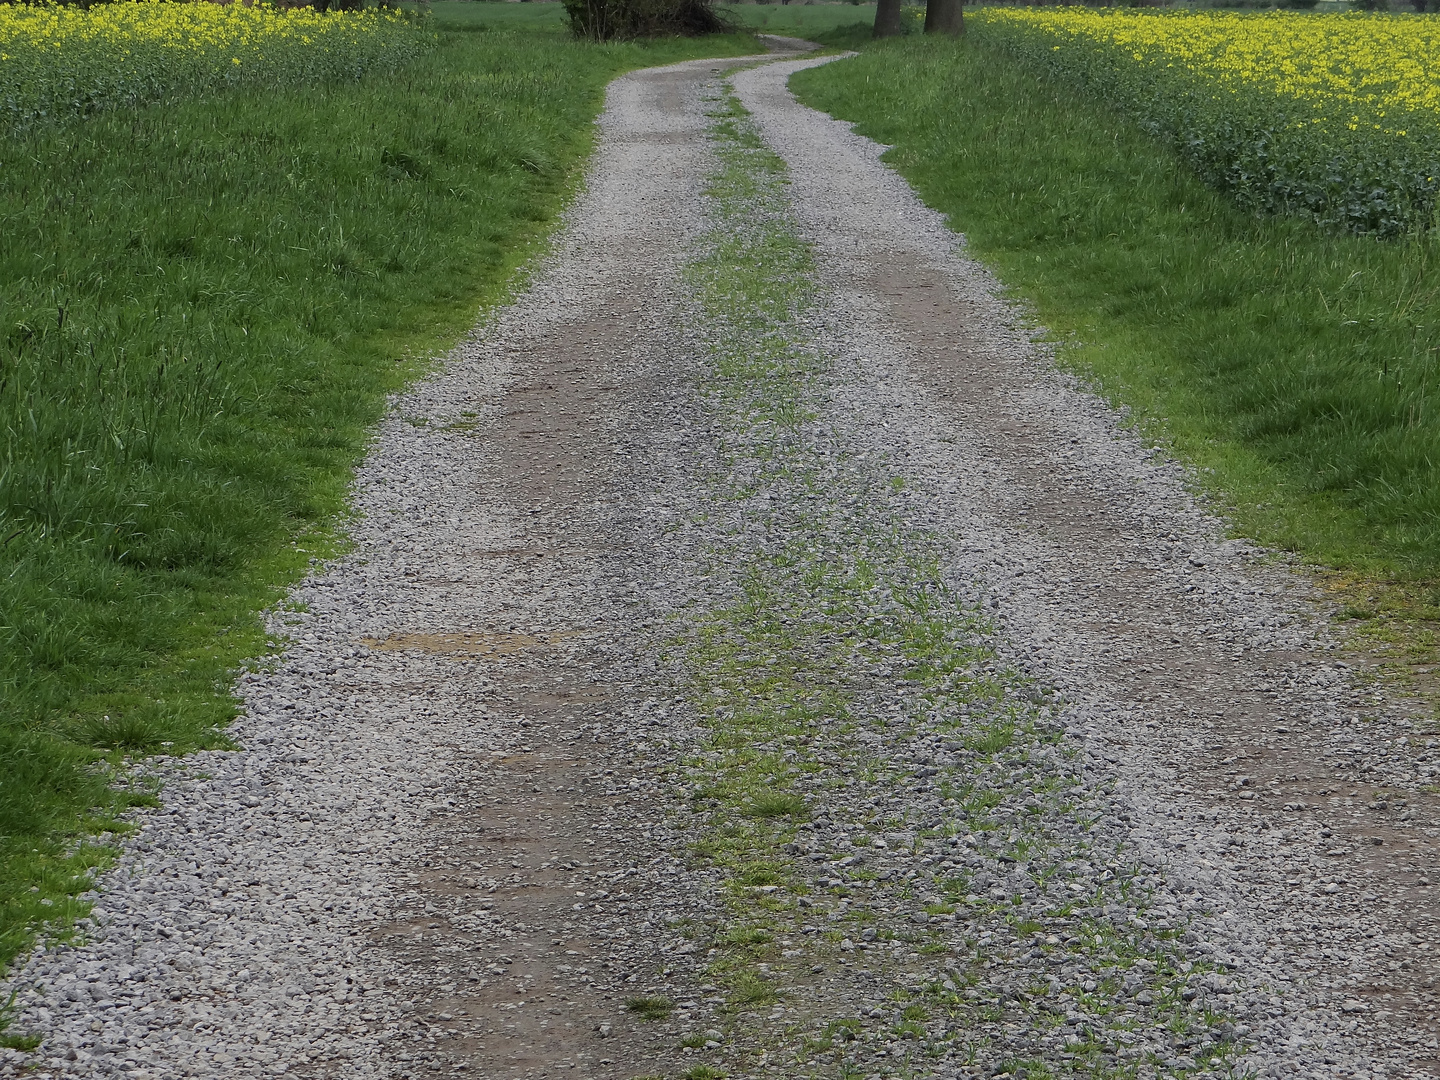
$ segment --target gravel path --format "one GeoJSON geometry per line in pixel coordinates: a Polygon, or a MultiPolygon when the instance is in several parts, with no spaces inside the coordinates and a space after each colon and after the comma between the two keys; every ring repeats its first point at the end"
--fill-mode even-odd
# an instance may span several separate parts
{"type": "Polygon", "coordinates": [[[793,101],[784,80],[807,60],[780,60],[726,76],[733,63],[699,62],[627,76],[612,86],[589,184],[530,289],[394,407],[357,482],[353,554],[318,571],[273,618],[290,643],[272,667],[243,676],[235,750],[155,763],[165,795],[102,884],[84,940],[39,952],[11,979],[18,1029],[46,1037],[38,1054],[0,1057],[0,1076],[748,1076],[1423,1076],[1437,1073],[1434,967],[1437,815],[1433,733],[1348,666],[1305,582],[1196,507],[1179,468],[1135,440],[1105,405],[1057,369],[961,242],[878,161],[879,148],[793,101]]]}

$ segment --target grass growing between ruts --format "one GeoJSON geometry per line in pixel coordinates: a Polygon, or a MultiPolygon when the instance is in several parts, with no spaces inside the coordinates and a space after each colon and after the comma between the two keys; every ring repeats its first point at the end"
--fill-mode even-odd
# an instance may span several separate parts
{"type": "Polygon", "coordinates": [[[235,705],[228,689],[235,668],[266,649],[258,616],[331,540],[353,468],[386,399],[468,328],[482,306],[499,300],[571,191],[607,81],[624,70],[692,57],[755,51],[746,37],[605,47],[570,42],[556,17],[536,20],[516,5],[438,5],[439,46],[400,72],[357,82],[219,95],[195,102],[119,111],[0,142],[0,350],[0,633],[0,966],[15,958],[45,921],[60,929],[83,909],[71,899],[108,850],[80,840],[116,826],[115,815],[154,794],[116,782],[124,756],[218,744],[235,705]]]}
{"type": "Polygon", "coordinates": [[[1134,1070],[1110,1066],[1121,1042],[1186,1036],[1227,1062],[1236,1050],[1226,1017],[1191,1006],[1185,982],[1212,969],[1182,961],[1176,930],[1137,919],[1157,881],[1140,876],[1121,846],[1092,832],[1107,793],[1084,786],[1048,697],[997,655],[987,620],[942,582],[943,541],[908,521],[895,474],[829,412],[837,374],[815,334],[821,308],[812,251],[797,231],[788,203],[786,170],[732,94],[714,100],[712,135],[720,168],[708,188],[712,229],[687,273],[709,350],[699,389],[718,431],[716,457],[701,473],[718,530],[704,543],[689,542],[719,602],[690,612],[677,636],[677,674],[698,714],[699,741],[684,763],[696,853],[715,875],[721,909],[707,953],[706,974],[725,995],[728,1032],[723,1046],[692,1032],[683,1044],[760,1077],[870,1076],[883,1042],[883,1066],[905,1076],[944,1072],[939,1059],[999,1062],[1062,1025],[1068,1003],[1094,1022],[1089,1043],[1068,1047],[1056,1074],[1121,1078],[1134,1070]],[[1058,975],[1003,989],[993,979],[1017,960],[1002,940],[1029,951],[1044,942],[1058,975]],[[1024,864],[1028,899],[988,888],[990,868],[1024,864]],[[865,1002],[834,989],[826,973],[858,963],[865,1002]],[[1126,1007],[1118,994],[1121,979],[1153,981],[1153,997],[1126,1007]],[[883,861],[897,829],[907,834],[900,867],[883,861]]]}
{"type": "Polygon", "coordinates": [[[895,147],[887,157],[1022,299],[1065,346],[1061,356],[1197,468],[1197,475],[1245,534],[1347,573],[1401,618],[1400,635],[1422,634],[1440,614],[1440,596],[1428,584],[1440,576],[1440,253],[1434,236],[1387,242],[1330,234],[1305,222],[1251,218],[1199,182],[1175,155],[1128,121],[976,42],[911,41],[877,44],[858,58],[799,73],[791,84],[806,103],[858,124],[862,133],[895,147]]]}

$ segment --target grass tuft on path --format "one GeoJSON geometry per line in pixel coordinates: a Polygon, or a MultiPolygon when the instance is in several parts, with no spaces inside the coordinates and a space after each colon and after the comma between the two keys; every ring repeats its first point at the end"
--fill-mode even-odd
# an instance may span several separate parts
{"type": "Polygon", "coordinates": [[[0,144],[0,579],[0,969],[29,946],[43,925],[59,933],[86,909],[73,898],[112,851],[102,841],[128,808],[155,801],[152,787],[126,780],[135,757],[223,744],[235,670],[268,650],[258,613],[335,543],[354,467],[387,400],[465,332],[483,307],[502,300],[573,190],[607,83],[621,71],[694,57],[755,52],[747,36],[601,46],[571,42],[553,5],[435,4],[439,46],[398,73],[320,87],[247,92],[111,112],[0,144]]]}

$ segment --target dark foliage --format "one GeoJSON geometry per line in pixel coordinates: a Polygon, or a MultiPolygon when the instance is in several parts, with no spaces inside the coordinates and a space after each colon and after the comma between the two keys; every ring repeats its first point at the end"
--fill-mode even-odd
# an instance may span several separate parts
{"type": "Polygon", "coordinates": [[[713,6],[710,0],[563,0],[573,32],[577,38],[595,41],[621,41],[670,36],[696,36],[730,31],[734,28],[713,6]]]}

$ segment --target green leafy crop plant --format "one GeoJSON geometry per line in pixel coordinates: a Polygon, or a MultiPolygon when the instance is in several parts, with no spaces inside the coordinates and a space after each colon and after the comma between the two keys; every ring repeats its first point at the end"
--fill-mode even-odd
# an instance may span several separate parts
{"type": "Polygon", "coordinates": [[[1440,129],[1421,79],[1396,79],[1391,72],[1410,49],[1429,59],[1435,44],[1429,24],[1380,15],[1211,12],[1189,13],[990,13],[972,22],[972,32],[1012,55],[1016,60],[1110,102],[1174,147],[1202,177],[1253,212],[1298,214],[1331,226],[1388,237],[1430,229],[1436,222],[1436,195],[1440,188],[1440,129]]]}
{"type": "MultiPolygon", "coordinates": [[[[323,13],[306,8],[179,8],[163,4],[128,4],[98,9],[41,5],[0,9],[0,40],[4,40],[5,62],[0,71],[0,134],[78,121],[101,110],[133,109],[137,105],[244,89],[273,89],[351,81],[365,71],[392,72],[435,43],[435,35],[420,20],[397,11],[323,13]]],[[[416,159],[400,155],[413,168],[416,159]]]]}

